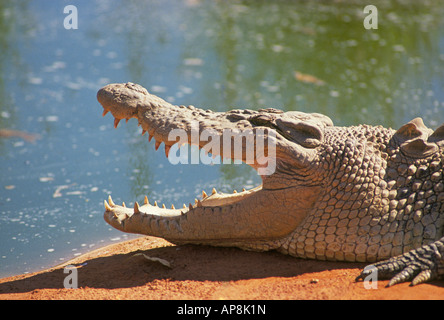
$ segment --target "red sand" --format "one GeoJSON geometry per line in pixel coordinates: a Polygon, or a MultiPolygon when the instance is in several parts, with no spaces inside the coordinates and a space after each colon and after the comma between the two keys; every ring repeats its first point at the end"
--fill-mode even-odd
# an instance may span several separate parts
{"type": "Polygon", "coordinates": [[[262,253],[248,252],[233,248],[218,248],[202,246],[175,246],[161,239],[149,237],[144,237],[105,247],[86,254],[59,266],[40,272],[0,279],[0,299],[200,299],[367,299],[444,299],[444,281],[437,281],[412,287],[405,283],[389,288],[384,288],[388,281],[380,281],[377,289],[365,289],[363,283],[353,281],[365,264],[315,261],[298,259],[273,252],[262,253]],[[63,272],[63,267],[68,264],[78,265],[77,272],[79,289],[64,289],[64,280],[68,275],[63,272]],[[171,263],[172,269],[157,262],[150,262],[141,255],[133,256],[137,253],[143,253],[149,256],[164,259],[171,263]]]}

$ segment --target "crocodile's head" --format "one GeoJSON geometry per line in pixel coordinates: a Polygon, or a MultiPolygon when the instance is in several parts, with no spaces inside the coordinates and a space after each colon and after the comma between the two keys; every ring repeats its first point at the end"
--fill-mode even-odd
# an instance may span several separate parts
{"type": "Polygon", "coordinates": [[[136,84],[109,84],[98,92],[97,97],[104,109],[104,114],[112,112],[115,128],[122,119],[136,118],[144,133],[148,132],[150,141],[154,136],[156,151],[163,142],[167,157],[173,143],[191,143],[215,155],[243,161],[257,170],[262,179],[262,184],[250,190],[228,194],[219,193],[214,190],[209,196],[203,191],[199,199],[180,209],[159,207],[145,199],[143,205],[135,204],[134,208],[116,205],[111,198],[105,204],[105,220],[115,228],[127,232],[158,236],[177,243],[198,243],[261,249],[290,234],[313,207],[319,196],[325,177],[320,173],[318,149],[324,146],[324,130],[333,125],[329,118],[320,114],[308,114],[300,112],[284,112],[274,109],[254,110],[233,110],[225,113],[199,109],[192,106],[174,106],[155,96],[148,93],[146,89],[136,84]]]}

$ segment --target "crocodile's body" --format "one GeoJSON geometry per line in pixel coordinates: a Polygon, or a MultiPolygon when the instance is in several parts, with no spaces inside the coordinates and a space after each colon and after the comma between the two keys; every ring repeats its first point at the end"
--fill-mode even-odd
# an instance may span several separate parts
{"type": "MultiPolygon", "coordinates": [[[[232,194],[213,193],[210,197],[203,193],[201,201],[182,209],[168,209],[149,204],[148,199],[141,207],[136,203],[134,209],[105,202],[105,220],[113,226],[123,231],[161,237],[176,243],[190,243],[239,247],[244,249],[264,251],[273,249],[297,257],[327,260],[374,262],[398,256],[395,260],[376,264],[381,276],[391,276],[401,271],[390,284],[411,279],[419,273],[414,283],[444,276],[444,124],[434,131],[425,127],[420,117],[396,130],[364,125],[352,127],[336,127],[328,117],[318,114],[307,114],[299,112],[284,112],[274,109],[258,110],[233,110],[224,114],[192,107],[174,106],[149,93],[140,86],[129,83],[108,85],[98,92],[98,99],[106,112],[110,111],[115,118],[115,128],[121,119],[137,118],[143,130],[156,139],[156,150],[163,141],[167,155],[174,142],[167,139],[172,129],[182,129],[189,143],[198,143],[200,148],[206,148],[208,141],[192,141],[193,123],[198,122],[199,134],[209,129],[214,137],[225,137],[228,130],[240,132],[249,130],[254,136],[242,144],[243,155],[231,157],[246,161],[247,144],[257,145],[259,128],[265,132],[265,151],[275,150],[275,156],[267,158],[274,165],[275,171],[261,174],[263,184],[254,189],[232,194]]],[[[255,157],[250,165],[260,171],[264,167],[263,160],[255,157]]],[[[222,146],[210,151],[214,154],[225,154],[222,146]]]]}

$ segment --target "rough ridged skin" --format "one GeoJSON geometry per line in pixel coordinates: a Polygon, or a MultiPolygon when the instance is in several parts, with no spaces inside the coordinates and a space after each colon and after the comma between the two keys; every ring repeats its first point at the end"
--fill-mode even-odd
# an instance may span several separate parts
{"type": "Polygon", "coordinates": [[[443,235],[444,215],[442,164],[442,154],[438,153],[427,159],[414,159],[404,156],[392,139],[394,131],[378,127],[361,126],[348,128],[329,128],[326,133],[326,145],[330,145],[319,156],[325,160],[321,164],[330,177],[326,176],[325,193],[311,213],[294,232],[290,240],[281,250],[300,257],[320,259],[371,262],[399,255],[412,249],[439,239],[443,235]]]}
{"type": "MultiPolygon", "coordinates": [[[[98,92],[98,99],[105,111],[114,114],[116,128],[120,119],[137,118],[144,131],[156,139],[156,150],[163,141],[167,157],[171,146],[177,141],[168,141],[168,133],[175,129],[183,129],[191,144],[192,121],[199,121],[198,133],[210,128],[214,135],[222,137],[227,135],[225,130],[253,130],[253,137],[242,144],[243,152],[239,159],[245,161],[246,146],[250,143],[256,145],[258,129],[267,129],[266,141],[271,141],[276,145],[275,173],[262,176],[262,185],[254,189],[229,195],[215,192],[209,196],[203,193],[202,199],[184,209],[166,209],[151,205],[146,198],[142,207],[136,203],[134,209],[116,205],[109,199],[105,204],[105,220],[119,230],[161,237],[176,243],[190,243],[239,247],[243,249],[263,251],[274,249],[296,257],[324,260],[374,262],[395,257],[390,260],[375,264],[381,276],[394,276],[390,284],[414,279],[413,284],[444,276],[444,124],[434,131],[426,127],[418,117],[397,130],[361,125],[353,127],[336,127],[328,117],[318,114],[307,114],[299,112],[283,112],[275,109],[255,110],[234,110],[223,114],[191,107],[174,106],[149,93],[141,86],[129,83],[108,85],[98,92]]],[[[260,160],[255,158],[251,166],[258,170],[260,160]]],[[[205,149],[207,142],[197,141],[198,146],[205,149]]],[[[370,272],[364,271],[357,279],[363,279],[370,272]]],[[[212,153],[224,154],[222,148],[212,153]]]]}

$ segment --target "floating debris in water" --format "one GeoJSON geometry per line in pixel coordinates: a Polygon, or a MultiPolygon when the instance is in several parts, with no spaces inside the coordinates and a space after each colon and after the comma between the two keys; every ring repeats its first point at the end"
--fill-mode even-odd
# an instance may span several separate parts
{"type": "Polygon", "coordinates": [[[325,85],[325,82],[322,80],[314,76],[309,74],[305,74],[295,70],[294,75],[296,79],[296,80],[307,83],[312,83],[320,86],[325,85]]]}
{"type": "MultiPolygon", "coordinates": [[[[63,190],[75,185],[76,184],[71,184],[69,185],[62,185],[57,187],[53,194],[53,198],[61,197],[62,195],[61,190],[63,190]]],[[[76,192],[81,192],[79,191],[72,191],[74,192],[70,192],[70,194],[79,194],[76,192]]]]}
{"type": "Polygon", "coordinates": [[[40,138],[40,135],[36,134],[33,134],[22,131],[17,130],[5,129],[0,129],[0,137],[6,138],[17,137],[24,139],[25,141],[33,143],[36,140],[40,138]]]}
{"type": "Polygon", "coordinates": [[[405,52],[405,49],[403,45],[399,44],[395,45],[393,45],[393,51],[398,52],[405,52]]]}
{"type": "Polygon", "coordinates": [[[167,91],[167,88],[162,86],[156,85],[154,85],[150,87],[150,91],[154,93],[163,93],[167,91]]]}
{"type": "Polygon", "coordinates": [[[198,58],[187,58],[182,62],[187,66],[201,66],[205,63],[204,62],[202,59],[198,58]]]}
{"type": "Polygon", "coordinates": [[[283,51],[284,51],[285,47],[281,45],[277,44],[276,44],[272,46],[272,51],[277,52],[275,53],[279,53],[283,51]]]}
{"type": "Polygon", "coordinates": [[[39,85],[43,83],[43,79],[39,77],[34,77],[30,76],[28,79],[29,83],[37,85],[39,85]]]}
{"type": "Polygon", "coordinates": [[[0,116],[3,118],[8,119],[12,116],[11,115],[9,112],[3,111],[1,113],[0,111],[0,116]]]}
{"type": "Polygon", "coordinates": [[[340,95],[338,91],[332,90],[330,92],[330,96],[333,97],[339,97],[339,95],[340,95]]]}
{"type": "Polygon", "coordinates": [[[67,192],[66,195],[81,195],[85,193],[81,191],[70,191],[72,192],[67,192]]]}
{"type": "Polygon", "coordinates": [[[45,118],[47,122],[57,122],[59,119],[59,117],[55,115],[52,115],[48,116],[45,118]]]}

